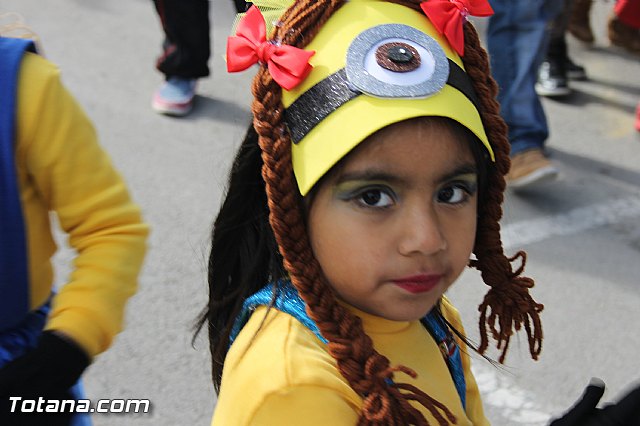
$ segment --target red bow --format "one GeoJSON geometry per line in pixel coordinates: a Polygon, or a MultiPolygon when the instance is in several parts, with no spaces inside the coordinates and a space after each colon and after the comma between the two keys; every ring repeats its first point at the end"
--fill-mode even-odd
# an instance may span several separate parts
{"type": "Polygon", "coordinates": [[[288,45],[280,45],[266,40],[266,30],[264,18],[257,7],[252,6],[238,24],[236,34],[227,38],[227,72],[236,72],[245,70],[257,62],[266,63],[273,79],[286,90],[290,90],[303,81],[312,69],[309,59],[316,51],[307,51],[288,45]]]}
{"type": "Polygon", "coordinates": [[[484,17],[492,15],[494,12],[487,0],[429,0],[421,3],[421,8],[439,32],[440,34],[444,34],[450,44],[460,56],[464,56],[464,45],[463,26],[464,20],[469,15],[473,16],[484,17]]]}

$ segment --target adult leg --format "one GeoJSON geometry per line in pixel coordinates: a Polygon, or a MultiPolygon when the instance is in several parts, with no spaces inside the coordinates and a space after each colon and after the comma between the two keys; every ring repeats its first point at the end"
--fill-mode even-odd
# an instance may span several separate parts
{"type": "Polygon", "coordinates": [[[621,22],[636,29],[640,29],[640,0],[618,0],[615,5],[614,10],[615,14],[617,15],[621,22]]]}
{"type": "Polygon", "coordinates": [[[157,60],[156,67],[168,78],[174,76],[185,78],[197,78],[204,77],[209,75],[208,61],[210,56],[210,41],[209,4],[207,0],[153,0],[161,22],[165,35],[163,46],[163,53],[157,60]]]}
{"type": "Polygon", "coordinates": [[[509,128],[509,138],[511,145],[512,169],[508,179],[512,187],[526,186],[557,175],[557,171],[543,155],[544,143],[548,136],[548,127],[545,114],[535,88],[539,66],[545,54],[548,41],[547,23],[556,16],[562,3],[555,1],[556,7],[544,0],[492,0],[491,4],[495,12],[489,21],[487,36],[487,45],[490,57],[493,75],[499,86],[498,100],[501,105],[501,114],[509,128]]]}
{"type": "Polygon", "coordinates": [[[565,34],[570,8],[571,0],[565,0],[563,11],[556,16],[548,25],[548,40],[547,53],[538,70],[538,79],[535,88],[538,95],[551,97],[568,95],[570,91],[568,80],[568,71],[567,66],[569,62],[565,34]]]}
{"type": "Polygon", "coordinates": [[[608,28],[609,38],[612,44],[623,48],[633,53],[640,53],[640,0],[620,0],[615,4],[614,11],[609,21],[608,28]]]}
{"type": "Polygon", "coordinates": [[[250,5],[246,0],[233,0],[234,6],[237,13],[242,13],[246,11],[250,5]]]}
{"type": "Polygon", "coordinates": [[[166,81],[153,95],[152,108],[160,113],[177,116],[182,116],[187,114],[191,111],[195,95],[196,79],[209,75],[208,60],[210,55],[209,14],[208,0],[153,0],[161,21],[165,36],[163,47],[163,54],[157,59],[156,68],[165,75],[166,81]]]}
{"type": "MultiPolygon", "coordinates": [[[[614,7],[614,14],[623,24],[628,26],[637,30],[640,29],[640,0],[619,0],[614,7]]],[[[640,101],[636,108],[636,114],[634,127],[638,131],[640,131],[640,101]]]]}
{"type": "Polygon", "coordinates": [[[572,6],[567,30],[579,40],[588,43],[593,43],[595,39],[590,24],[590,13],[592,4],[592,0],[574,0],[572,6]]]}
{"type": "Polygon", "coordinates": [[[491,4],[495,13],[490,19],[487,32],[487,43],[493,75],[499,87],[498,101],[501,105],[501,113],[509,127],[509,134],[512,155],[533,148],[542,148],[548,133],[546,118],[540,101],[534,89],[537,76],[537,69],[541,60],[540,52],[546,48],[546,20],[542,13],[541,0],[492,0],[491,4]]]}

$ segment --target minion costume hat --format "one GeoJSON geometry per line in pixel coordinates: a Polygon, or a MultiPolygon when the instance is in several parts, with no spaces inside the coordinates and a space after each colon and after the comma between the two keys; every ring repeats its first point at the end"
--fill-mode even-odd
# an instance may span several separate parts
{"type": "Polygon", "coordinates": [[[464,19],[469,14],[484,16],[493,13],[486,0],[398,0],[390,2],[375,0],[304,0],[294,2],[280,17],[270,39],[266,38],[265,23],[258,10],[252,7],[240,21],[236,35],[228,39],[227,64],[229,72],[241,71],[258,62],[260,67],[252,85],[254,125],[263,154],[263,173],[270,212],[270,222],[291,281],[307,305],[307,311],[329,343],[328,350],[336,360],[340,371],[364,400],[359,424],[426,424],[423,415],[407,401],[412,400],[422,405],[442,424],[455,421],[448,409],[418,389],[407,384],[388,385],[394,371],[413,372],[403,366],[391,367],[387,359],[375,351],[358,318],[338,303],[310,247],[298,194],[304,196],[325,173],[369,135],[388,125],[414,117],[439,116],[453,119],[471,131],[485,147],[492,162],[489,166],[487,192],[479,206],[478,228],[472,264],[482,272],[483,280],[491,287],[480,307],[480,353],[488,347],[487,328],[497,341],[503,362],[512,333],[524,326],[528,336],[531,355],[535,360],[540,353],[542,334],[538,313],[543,309],[527,293],[534,281],[520,276],[525,262],[524,252],[508,259],[504,254],[499,233],[505,174],[509,168],[509,148],[505,125],[500,117],[495,99],[497,88],[490,76],[487,58],[473,26],[464,19]],[[511,263],[519,257],[523,265],[513,272],[511,263]]]}

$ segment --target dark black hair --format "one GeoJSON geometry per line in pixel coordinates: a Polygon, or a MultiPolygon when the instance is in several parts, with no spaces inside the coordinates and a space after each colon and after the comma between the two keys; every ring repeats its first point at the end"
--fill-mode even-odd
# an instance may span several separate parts
{"type": "Polygon", "coordinates": [[[211,248],[208,265],[209,302],[197,326],[198,331],[207,323],[212,363],[212,377],[215,389],[219,390],[224,360],[229,348],[229,337],[234,320],[239,313],[244,300],[270,282],[286,277],[286,273],[272,229],[269,223],[269,213],[264,181],[261,174],[262,166],[261,150],[258,144],[258,136],[251,124],[235,157],[229,176],[225,198],[213,226],[211,248]]]}

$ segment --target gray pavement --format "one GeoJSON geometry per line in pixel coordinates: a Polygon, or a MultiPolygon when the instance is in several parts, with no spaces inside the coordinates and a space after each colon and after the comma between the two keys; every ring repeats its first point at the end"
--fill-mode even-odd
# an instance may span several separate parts
{"type": "MultiPolygon", "coordinates": [[[[138,293],[128,305],[127,327],[109,351],[99,357],[86,375],[85,384],[90,398],[149,398],[154,406],[151,414],[94,415],[96,426],[151,424],[163,426],[208,424],[215,405],[206,340],[201,335],[192,345],[193,325],[205,302],[207,250],[210,227],[223,192],[230,160],[249,120],[249,73],[227,75],[222,57],[233,16],[231,1],[212,4],[212,77],[201,80],[195,112],[183,120],[156,115],[150,108],[150,96],[162,79],[153,66],[163,36],[152,3],[146,0],[2,0],[0,12],[19,11],[42,39],[45,55],[61,67],[64,80],[95,123],[103,145],[122,172],[153,230],[138,293]]],[[[537,280],[533,295],[546,306],[543,315],[545,338],[541,361],[529,361],[526,339],[522,334],[514,339],[506,365],[497,368],[476,355],[474,368],[483,394],[488,415],[494,425],[542,425],[572,404],[592,376],[600,377],[609,385],[604,400],[612,400],[637,379],[640,323],[640,137],[633,129],[634,108],[640,97],[640,59],[607,45],[605,23],[612,3],[596,2],[592,19],[598,42],[589,48],[569,39],[572,57],[586,66],[591,80],[572,84],[576,92],[564,101],[544,100],[552,133],[547,147],[562,171],[562,179],[542,190],[521,194],[508,193],[503,223],[505,243],[509,252],[524,248],[529,254],[526,272],[537,280]]],[[[469,270],[449,294],[462,313],[469,336],[477,340],[477,307],[485,291],[477,273],[469,270]]],[[[56,258],[59,281],[64,276],[71,253],[64,248],[56,258]]]]}

